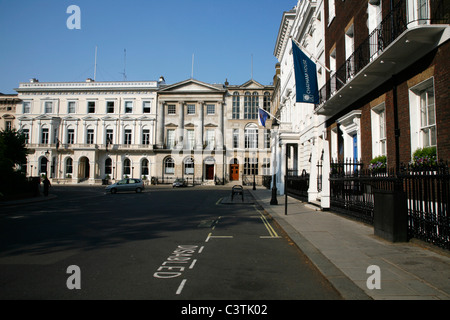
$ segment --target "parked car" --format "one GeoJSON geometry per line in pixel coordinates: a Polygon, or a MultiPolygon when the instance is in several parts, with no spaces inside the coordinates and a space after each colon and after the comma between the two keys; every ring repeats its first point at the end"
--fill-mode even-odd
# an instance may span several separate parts
{"type": "Polygon", "coordinates": [[[121,191],[134,191],[137,193],[143,192],[144,188],[144,184],[142,180],[140,179],[127,178],[106,187],[105,190],[114,194],[121,191]]]}
{"type": "Polygon", "coordinates": [[[186,187],[187,185],[187,184],[186,180],[182,179],[176,179],[173,183],[173,188],[178,187],[186,187]]]}

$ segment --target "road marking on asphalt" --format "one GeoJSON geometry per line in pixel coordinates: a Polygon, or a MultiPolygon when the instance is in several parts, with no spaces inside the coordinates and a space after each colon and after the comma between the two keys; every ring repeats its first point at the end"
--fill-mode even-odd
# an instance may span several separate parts
{"type": "Polygon", "coordinates": [[[208,237],[206,238],[205,242],[209,242],[209,240],[213,238],[220,239],[231,239],[235,237],[231,236],[213,236],[212,233],[209,233],[208,237]]]}
{"type": "Polygon", "coordinates": [[[176,295],[180,295],[187,281],[187,279],[184,279],[181,283],[176,292],[176,295]]]}
{"type": "Polygon", "coordinates": [[[267,238],[272,238],[270,239],[277,238],[281,238],[273,228],[268,221],[265,216],[260,210],[255,207],[256,210],[260,213],[260,217],[264,225],[268,231],[270,235],[271,236],[261,236],[260,238],[266,239],[267,238]]]}
{"type": "Polygon", "coordinates": [[[190,266],[189,265],[189,269],[193,269],[197,261],[197,259],[194,259],[190,266]]]}

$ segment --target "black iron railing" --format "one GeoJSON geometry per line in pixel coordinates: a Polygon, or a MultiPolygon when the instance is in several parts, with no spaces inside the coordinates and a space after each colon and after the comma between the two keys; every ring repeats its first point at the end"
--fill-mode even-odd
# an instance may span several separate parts
{"type": "Polygon", "coordinates": [[[412,24],[450,24],[450,1],[446,0],[429,0],[423,8],[413,13],[407,11],[407,0],[399,0],[376,29],[372,31],[366,39],[357,47],[352,55],[331,76],[329,80],[321,89],[319,93],[320,97],[320,102],[317,107],[328,100],[357,74],[373,60],[377,57],[412,24]]]}

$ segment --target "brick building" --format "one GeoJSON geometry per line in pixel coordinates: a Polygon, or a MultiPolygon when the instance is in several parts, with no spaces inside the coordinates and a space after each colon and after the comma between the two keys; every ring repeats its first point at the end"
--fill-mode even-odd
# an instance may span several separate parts
{"type": "Polygon", "coordinates": [[[384,0],[336,1],[325,1],[325,44],[326,64],[331,70],[331,74],[327,74],[327,83],[321,90],[321,102],[315,109],[316,115],[326,115],[327,139],[330,145],[332,159],[360,159],[366,165],[374,158],[386,155],[388,168],[397,168],[402,163],[409,163],[415,150],[427,147],[436,147],[438,159],[446,160],[450,158],[449,130],[448,126],[450,122],[449,93],[450,5],[448,1],[438,0],[384,0]]]}

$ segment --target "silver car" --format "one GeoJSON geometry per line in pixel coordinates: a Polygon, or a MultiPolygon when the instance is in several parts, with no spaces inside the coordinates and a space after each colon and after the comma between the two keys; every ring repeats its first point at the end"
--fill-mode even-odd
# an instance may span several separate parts
{"type": "Polygon", "coordinates": [[[138,193],[142,192],[144,189],[144,184],[142,180],[140,179],[127,178],[106,187],[105,190],[114,194],[120,191],[134,191],[138,193]]]}

